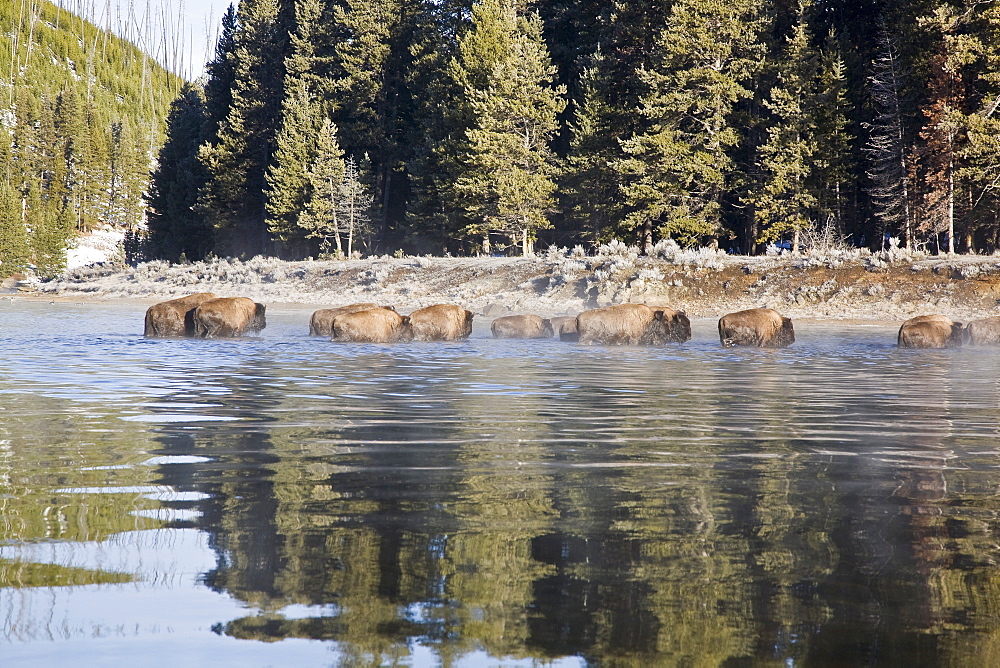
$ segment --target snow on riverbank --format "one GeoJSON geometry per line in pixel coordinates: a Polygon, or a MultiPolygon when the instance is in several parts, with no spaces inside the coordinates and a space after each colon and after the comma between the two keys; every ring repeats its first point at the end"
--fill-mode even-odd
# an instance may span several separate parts
{"type": "Polygon", "coordinates": [[[939,312],[965,319],[1000,313],[1000,258],[983,256],[932,257],[894,249],[876,254],[861,250],[842,250],[800,255],[734,256],[708,249],[686,250],[662,243],[651,257],[621,244],[608,244],[592,257],[577,250],[553,249],[539,257],[521,258],[374,257],[361,260],[287,261],[258,257],[245,261],[222,259],[179,265],[154,260],[131,268],[109,263],[72,268],[63,277],[37,285],[38,294],[70,298],[84,295],[104,299],[134,299],[155,301],[200,291],[247,296],[264,303],[295,303],[328,307],[366,300],[395,306],[402,312],[436,303],[458,303],[486,318],[513,313],[564,314],[613,303],[642,302],[682,308],[693,317],[707,317],[742,308],[770,305],[793,317],[899,320],[918,313],[939,312]]]}

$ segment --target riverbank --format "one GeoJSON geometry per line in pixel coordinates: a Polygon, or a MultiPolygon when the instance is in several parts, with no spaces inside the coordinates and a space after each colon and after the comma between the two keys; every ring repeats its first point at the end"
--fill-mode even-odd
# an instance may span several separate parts
{"type": "Polygon", "coordinates": [[[285,261],[259,257],[245,261],[220,259],[175,266],[159,260],[128,268],[106,262],[69,270],[62,277],[44,282],[21,284],[18,295],[25,298],[162,300],[198,291],[247,296],[259,302],[327,306],[363,301],[391,304],[403,311],[443,302],[457,303],[484,317],[529,312],[553,316],[616,303],[642,302],[666,305],[686,311],[692,317],[714,317],[729,311],[760,306],[773,307],[794,318],[823,318],[888,321],[901,320],[919,313],[940,312],[961,320],[1000,313],[1000,256],[928,256],[897,249],[874,253],[852,250],[797,255],[733,256],[707,249],[685,250],[667,245],[648,257],[620,244],[610,244],[594,256],[559,249],[531,258],[376,257],[358,260],[285,261]]]}

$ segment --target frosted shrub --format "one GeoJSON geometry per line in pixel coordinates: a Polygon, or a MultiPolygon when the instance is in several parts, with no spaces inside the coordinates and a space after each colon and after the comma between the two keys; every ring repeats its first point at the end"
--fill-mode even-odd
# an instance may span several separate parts
{"type": "Polygon", "coordinates": [[[597,255],[601,257],[622,257],[636,259],[640,256],[640,250],[634,246],[629,246],[618,240],[613,240],[605,244],[600,245],[597,250],[597,255]]]}
{"type": "Polygon", "coordinates": [[[651,249],[650,256],[661,258],[669,262],[673,262],[681,249],[679,245],[671,238],[667,238],[659,240],[651,249]]]}
{"type": "Polygon", "coordinates": [[[427,268],[433,266],[434,262],[432,257],[428,256],[422,256],[415,259],[415,263],[417,267],[423,268],[427,268]]]}
{"type": "Polygon", "coordinates": [[[567,250],[563,248],[554,245],[550,245],[546,250],[545,255],[545,259],[547,262],[554,263],[561,261],[567,254],[567,250]]]}
{"type": "Polygon", "coordinates": [[[392,274],[392,267],[382,264],[373,264],[361,275],[361,279],[364,284],[371,285],[375,285],[387,279],[392,274]]]}
{"type": "Polygon", "coordinates": [[[681,265],[714,269],[721,269],[724,265],[724,259],[727,255],[724,250],[712,248],[703,247],[695,249],[679,249],[674,255],[673,263],[681,265]]]}
{"type": "Polygon", "coordinates": [[[635,273],[629,282],[631,287],[641,290],[648,285],[656,285],[662,283],[664,279],[664,275],[659,268],[654,267],[650,268],[644,268],[635,273]]]}
{"type": "Polygon", "coordinates": [[[582,260],[586,258],[587,256],[586,252],[582,245],[577,244],[573,248],[568,255],[572,258],[582,260]]]}

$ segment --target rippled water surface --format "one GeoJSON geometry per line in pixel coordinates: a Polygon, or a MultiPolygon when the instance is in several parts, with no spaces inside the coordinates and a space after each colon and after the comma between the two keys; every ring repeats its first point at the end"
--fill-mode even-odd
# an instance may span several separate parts
{"type": "Polygon", "coordinates": [[[798,343],[783,351],[721,350],[710,321],[696,322],[693,341],[661,348],[590,348],[552,341],[493,341],[484,320],[468,342],[385,346],[336,344],[307,336],[309,308],[270,306],[262,337],[240,340],[145,340],[141,335],[144,304],[0,301],[0,658],[3,665],[669,665],[678,663],[996,665],[1000,659],[1000,421],[999,352],[987,349],[897,351],[892,328],[797,322],[798,343]]]}

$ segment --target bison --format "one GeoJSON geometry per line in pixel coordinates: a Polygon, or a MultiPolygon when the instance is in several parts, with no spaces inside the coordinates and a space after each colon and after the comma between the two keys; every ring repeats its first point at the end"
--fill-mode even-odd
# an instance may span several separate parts
{"type": "Polygon", "coordinates": [[[724,347],[742,346],[780,348],[790,346],[795,340],[792,321],[773,309],[765,308],[756,308],[723,315],[718,324],[720,340],[724,347]]]}
{"type": "Polygon", "coordinates": [[[684,342],[691,338],[690,322],[685,314],[665,307],[653,307],[643,304],[623,304],[585,311],[577,316],[577,330],[580,344],[633,345],[655,345],[671,342],[684,342]]]}
{"type": "Polygon", "coordinates": [[[560,341],[569,341],[573,342],[578,341],[579,337],[577,330],[577,316],[558,316],[550,319],[551,327],[552,325],[554,335],[559,337],[560,341]]]}
{"type": "Polygon", "coordinates": [[[410,324],[414,341],[438,341],[455,340],[468,338],[472,330],[473,313],[454,304],[437,304],[413,311],[410,315],[410,324]]]}
{"type": "Polygon", "coordinates": [[[900,328],[897,338],[897,345],[901,348],[935,348],[956,347],[962,344],[964,336],[962,323],[955,322],[946,316],[938,314],[932,314],[914,317],[904,322],[900,328]]]}
{"type": "Polygon", "coordinates": [[[332,323],[334,318],[338,315],[371,309],[380,308],[379,305],[372,303],[356,303],[340,307],[318,310],[313,313],[310,320],[309,336],[332,336],[332,323]]]}
{"type": "Polygon", "coordinates": [[[218,298],[203,302],[192,313],[194,336],[205,338],[232,337],[244,336],[250,333],[256,333],[265,328],[265,306],[244,297],[218,298]]]}
{"type": "Polygon", "coordinates": [[[983,319],[975,320],[966,325],[964,331],[964,341],[973,345],[1000,345],[1000,316],[994,316],[983,319]]]}
{"type": "Polygon", "coordinates": [[[369,309],[342,313],[334,317],[332,323],[332,341],[343,342],[392,343],[411,340],[412,336],[409,316],[402,316],[393,309],[377,307],[369,309]]]}
{"type": "Polygon", "coordinates": [[[146,311],[144,335],[151,337],[177,337],[193,335],[193,322],[189,314],[198,306],[204,302],[218,297],[213,293],[206,292],[193,294],[156,304],[152,306],[146,311]]]}
{"type": "Polygon", "coordinates": [[[495,319],[491,325],[491,330],[495,338],[531,339],[541,338],[550,338],[554,335],[552,325],[549,319],[544,319],[536,315],[512,315],[495,319]]]}

